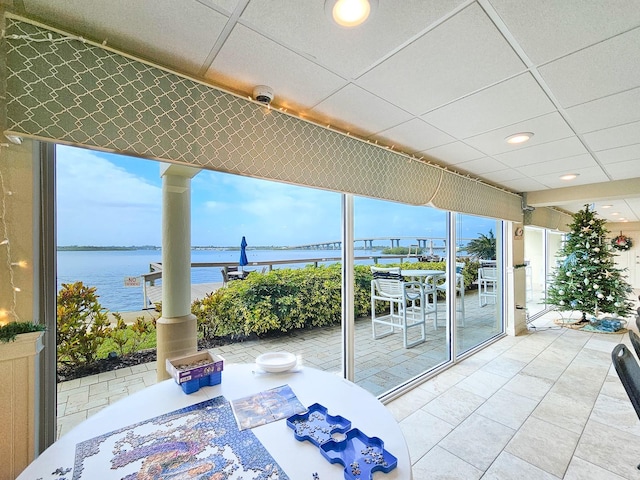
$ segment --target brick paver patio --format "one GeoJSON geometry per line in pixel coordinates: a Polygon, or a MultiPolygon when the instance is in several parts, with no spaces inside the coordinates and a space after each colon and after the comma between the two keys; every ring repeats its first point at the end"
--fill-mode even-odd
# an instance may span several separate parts
{"type": "MultiPolygon", "coordinates": [[[[434,330],[432,321],[427,320],[427,337],[425,342],[409,349],[404,349],[400,332],[374,341],[372,340],[371,319],[364,318],[356,320],[355,339],[355,382],[375,395],[379,395],[447,360],[448,356],[445,327],[441,326],[434,330]]],[[[100,409],[139,390],[156,383],[156,361],[145,364],[121,369],[69,381],[58,384],[58,437],[62,435],[100,409]]],[[[270,351],[288,351],[296,354],[303,365],[327,371],[341,372],[342,343],[340,326],[335,326],[294,332],[286,336],[242,342],[214,348],[213,352],[222,356],[227,363],[253,363],[258,355],[270,351]]],[[[469,291],[465,296],[465,326],[457,329],[458,345],[470,348],[491,337],[497,333],[495,305],[479,307],[476,291],[469,291]]],[[[445,318],[443,309],[439,314],[439,318],[445,318]]]]}

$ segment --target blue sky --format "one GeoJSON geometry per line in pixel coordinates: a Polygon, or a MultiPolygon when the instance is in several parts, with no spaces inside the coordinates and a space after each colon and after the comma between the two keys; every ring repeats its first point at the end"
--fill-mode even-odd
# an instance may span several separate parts
{"type": "MultiPolygon", "coordinates": [[[[161,245],[162,182],[159,162],[64,146],[57,146],[57,229],[58,245],[161,245]]],[[[192,245],[230,246],[239,244],[241,237],[246,236],[250,246],[291,245],[340,240],[341,197],[338,193],[204,170],[192,178],[192,245]]],[[[433,208],[409,206],[392,202],[355,197],[355,238],[392,236],[445,237],[445,213],[433,208]]],[[[458,221],[458,236],[474,237],[495,227],[495,221],[478,217],[464,216],[458,221]]],[[[406,246],[416,241],[406,240],[400,244],[406,246]]]]}

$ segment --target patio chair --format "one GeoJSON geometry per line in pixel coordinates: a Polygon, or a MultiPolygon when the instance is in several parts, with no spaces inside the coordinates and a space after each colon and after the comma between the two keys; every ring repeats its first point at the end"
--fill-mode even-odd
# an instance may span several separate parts
{"type": "MultiPolygon", "coordinates": [[[[611,354],[613,365],[639,419],[640,419],[640,367],[635,358],[624,344],[617,344],[614,348],[611,354]]],[[[640,463],[636,468],[640,471],[640,463]]]]}
{"type": "Polygon", "coordinates": [[[493,299],[493,303],[495,304],[497,299],[497,267],[482,267],[478,269],[478,295],[480,308],[488,305],[488,299],[493,299]]]}
{"type": "Polygon", "coordinates": [[[222,276],[223,280],[223,285],[225,285],[230,281],[237,280],[241,280],[247,277],[250,272],[245,270],[239,271],[238,267],[233,266],[229,266],[221,269],[222,276]]]}
{"type": "Polygon", "coordinates": [[[398,329],[402,331],[404,348],[409,348],[424,342],[426,338],[426,330],[425,326],[427,310],[423,285],[419,282],[406,282],[402,279],[399,268],[389,268],[371,267],[374,277],[371,282],[371,314],[373,339],[379,339],[395,333],[398,329]],[[389,302],[389,313],[380,316],[376,314],[376,301],[389,302]],[[409,329],[420,329],[420,335],[417,340],[409,341],[409,329]],[[379,324],[388,327],[380,332],[376,329],[379,324]]]}
{"type": "MultiPolygon", "coordinates": [[[[462,272],[465,266],[465,262],[456,262],[456,297],[460,296],[459,297],[460,301],[460,306],[456,307],[456,311],[461,313],[458,319],[460,326],[464,327],[465,313],[465,304],[464,299],[465,293],[464,276],[462,272]]],[[[446,292],[448,288],[448,283],[445,279],[445,281],[441,283],[436,285],[437,290],[440,291],[446,292]]]]}

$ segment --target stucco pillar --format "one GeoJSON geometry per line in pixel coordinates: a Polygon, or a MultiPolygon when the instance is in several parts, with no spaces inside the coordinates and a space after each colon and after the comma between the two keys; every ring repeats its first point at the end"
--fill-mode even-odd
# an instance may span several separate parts
{"type": "Polygon", "coordinates": [[[162,219],[162,316],[157,322],[157,380],[161,381],[170,377],[165,368],[166,359],[190,354],[197,352],[197,327],[196,318],[190,311],[191,301],[191,179],[201,170],[180,165],[161,164],[163,204],[162,219]]]}
{"type": "Polygon", "coordinates": [[[523,267],[524,263],[524,229],[523,224],[517,223],[505,222],[506,243],[507,247],[506,252],[506,266],[505,291],[506,295],[505,310],[505,332],[509,335],[515,336],[527,330],[526,321],[526,312],[525,308],[526,300],[526,273],[523,267]]]}

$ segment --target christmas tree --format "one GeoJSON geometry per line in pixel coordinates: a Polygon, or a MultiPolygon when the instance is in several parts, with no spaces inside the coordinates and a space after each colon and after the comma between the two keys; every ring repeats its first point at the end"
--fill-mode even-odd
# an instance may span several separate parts
{"type": "Polygon", "coordinates": [[[574,221],[563,245],[557,255],[558,259],[547,295],[547,304],[554,305],[561,311],[582,311],[582,321],[587,322],[587,313],[596,316],[603,313],[624,317],[632,313],[634,304],[628,298],[633,289],[627,282],[622,270],[615,267],[613,256],[606,238],[607,231],[603,226],[605,221],[596,217],[596,213],[590,210],[587,205],[573,216],[574,221]]]}

